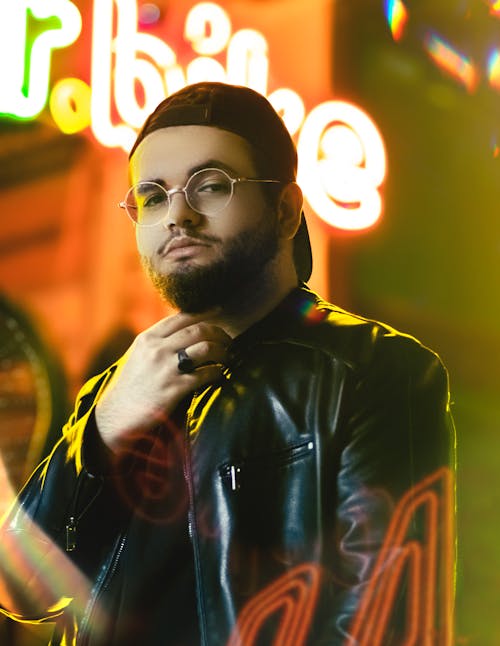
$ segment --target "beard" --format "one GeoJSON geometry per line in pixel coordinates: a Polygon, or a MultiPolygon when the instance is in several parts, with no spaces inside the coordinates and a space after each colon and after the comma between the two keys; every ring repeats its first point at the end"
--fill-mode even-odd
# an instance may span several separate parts
{"type": "MultiPolygon", "coordinates": [[[[149,258],[141,255],[141,261],[154,286],[163,298],[181,311],[194,314],[206,311],[214,307],[236,305],[251,295],[254,296],[264,288],[267,265],[277,256],[279,242],[276,224],[273,217],[269,217],[260,227],[254,230],[241,232],[224,243],[223,257],[206,266],[193,266],[186,263],[182,265],[175,271],[168,274],[163,274],[155,270],[149,258]]],[[[196,238],[196,234],[190,232],[190,236],[196,238]]]]}

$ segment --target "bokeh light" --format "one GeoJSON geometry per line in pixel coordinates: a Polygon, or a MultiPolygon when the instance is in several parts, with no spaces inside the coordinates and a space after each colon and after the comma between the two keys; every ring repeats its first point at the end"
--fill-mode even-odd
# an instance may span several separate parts
{"type": "Polygon", "coordinates": [[[441,69],[452,76],[463,84],[466,89],[470,92],[475,90],[479,79],[479,75],[475,65],[465,56],[459,52],[437,34],[433,32],[428,32],[424,40],[424,47],[431,58],[441,69]]]}

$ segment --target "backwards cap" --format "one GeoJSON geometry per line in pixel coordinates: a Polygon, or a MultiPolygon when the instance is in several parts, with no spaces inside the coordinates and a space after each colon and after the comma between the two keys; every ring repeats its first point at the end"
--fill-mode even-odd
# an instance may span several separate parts
{"type": "MultiPolygon", "coordinates": [[[[295,145],[283,121],[265,97],[247,87],[230,85],[216,82],[201,82],[184,88],[164,99],[147,119],[138,135],[129,155],[130,159],[141,141],[149,134],[161,128],[186,125],[202,125],[216,127],[232,132],[244,138],[255,148],[264,167],[259,169],[267,174],[266,179],[275,179],[285,182],[295,182],[297,171],[297,153],[295,145]]],[[[299,279],[305,282],[310,278],[312,267],[312,257],[309,236],[303,211],[300,225],[294,240],[294,261],[299,279]]]]}

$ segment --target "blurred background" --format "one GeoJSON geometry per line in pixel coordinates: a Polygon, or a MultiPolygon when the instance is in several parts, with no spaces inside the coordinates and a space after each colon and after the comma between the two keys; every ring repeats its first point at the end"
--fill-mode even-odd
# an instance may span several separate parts
{"type": "MultiPolygon", "coordinates": [[[[89,376],[106,367],[125,350],[137,332],[168,313],[143,276],[135,252],[133,228],[117,205],[127,189],[127,151],[142,120],[161,98],[185,83],[207,78],[248,84],[263,92],[279,110],[298,143],[301,160],[299,179],[307,199],[306,211],[316,260],[310,286],[342,307],[388,323],[415,336],[440,354],[449,370],[458,440],[458,516],[459,554],[456,644],[476,646],[500,645],[500,475],[500,271],[500,229],[497,211],[500,201],[500,3],[493,0],[230,0],[207,3],[184,0],[144,3],[139,0],[50,0],[14,3],[0,0],[0,391],[0,504],[3,509],[56,439],[78,389],[89,376]]],[[[0,626],[0,643],[10,646],[47,643],[45,628],[20,629],[4,621],[0,626]]]]}

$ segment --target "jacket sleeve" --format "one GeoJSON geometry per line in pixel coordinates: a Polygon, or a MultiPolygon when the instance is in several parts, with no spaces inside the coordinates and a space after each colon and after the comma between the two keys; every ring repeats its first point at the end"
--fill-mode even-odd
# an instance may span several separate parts
{"type": "Polygon", "coordinates": [[[386,333],[376,341],[373,354],[364,365],[353,370],[341,432],[342,447],[336,485],[334,540],[336,546],[331,575],[331,613],[319,644],[336,645],[394,646],[404,643],[432,643],[451,646],[454,579],[454,491],[455,437],[450,411],[447,374],[438,357],[409,337],[386,333]]]}
{"type": "Polygon", "coordinates": [[[88,549],[91,524],[105,519],[104,506],[112,488],[103,486],[103,478],[89,473],[83,462],[83,434],[93,418],[93,410],[98,396],[113,370],[109,370],[86,383],[78,394],[74,411],[63,429],[62,436],[50,454],[36,469],[18,496],[0,528],[0,573],[6,607],[0,610],[15,620],[35,622],[54,619],[62,614],[75,595],[87,597],[89,584],[102,556],[97,550],[88,549]]]}

